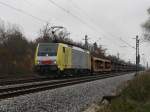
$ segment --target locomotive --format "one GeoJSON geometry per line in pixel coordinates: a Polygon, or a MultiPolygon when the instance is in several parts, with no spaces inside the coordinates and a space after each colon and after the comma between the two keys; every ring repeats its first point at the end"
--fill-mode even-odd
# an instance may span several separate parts
{"type": "Polygon", "coordinates": [[[116,63],[110,60],[106,59],[104,59],[92,56],[89,51],[75,46],[62,43],[39,43],[37,46],[35,54],[35,71],[40,74],[49,73],[55,73],[56,76],[56,74],[67,73],[79,74],[83,73],[86,74],[110,72],[119,71],[131,71],[135,70],[135,66],[128,65],[126,64],[116,63]]]}

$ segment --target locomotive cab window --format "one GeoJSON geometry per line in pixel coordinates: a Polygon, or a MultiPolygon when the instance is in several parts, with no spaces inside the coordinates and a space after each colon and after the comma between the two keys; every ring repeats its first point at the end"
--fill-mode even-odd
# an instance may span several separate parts
{"type": "Polygon", "coordinates": [[[39,44],[38,55],[39,56],[56,56],[57,55],[57,51],[58,45],[54,43],[49,43],[51,44],[39,44]]]}

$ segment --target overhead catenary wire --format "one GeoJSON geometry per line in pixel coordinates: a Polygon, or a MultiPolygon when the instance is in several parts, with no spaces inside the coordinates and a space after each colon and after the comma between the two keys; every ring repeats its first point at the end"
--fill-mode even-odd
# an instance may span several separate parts
{"type": "MultiPolygon", "coordinates": [[[[80,21],[81,23],[85,24],[87,26],[91,29],[93,30],[93,28],[91,28],[91,26],[87,24],[86,22],[79,18],[78,16],[75,15],[66,9],[60,6],[61,6],[54,2],[53,0],[47,0],[52,3],[53,5],[57,6],[59,8],[69,14],[80,21]]],[[[27,15],[42,22],[48,22],[47,21],[37,17],[29,13],[24,11],[25,11],[14,7],[8,4],[0,2],[2,4],[17,11],[15,10],[27,15]]],[[[27,2],[29,1],[23,0],[27,2]]],[[[105,36],[105,38],[107,37],[105,36]]],[[[31,4],[30,4],[31,5],[31,4]]],[[[95,28],[94,28],[95,29],[95,28]]],[[[97,30],[97,29],[96,29],[97,30]]],[[[95,30],[94,31],[95,31],[95,30]]]]}
{"type": "MultiPolygon", "coordinates": [[[[87,26],[95,32],[95,31],[99,32],[97,29],[89,25],[79,17],[74,14],[70,11],[64,8],[52,0],[47,0],[57,7],[67,13],[71,15],[71,16],[75,18],[83,24],[87,26]],[[94,31],[94,29],[95,29],[95,30],[94,31]]],[[[107,38],[107,36],[104,37],[107,38]]],[[[110,38],[109,37],[109,39],[110,39],[110,38]]],[[[116,45],[116,44],[115,43],[115,45],[116,45]]]]}
{"type": "MultiPolygon", "coordinates": [[[[94,25],[101,29],[105,34],[109,35],[108,37],[110,36],[110,37],[118,38],[118,41],[122,41],[123,42],[122,40],[120,40],[120,38],[111,34],[110,32],[107,32],[102,29],[101,26],[99,25],[99,23],[96,23],[94,22],[93,18],[90,18],[90,15],[85,10],[83,10],[83,8],[82,8],[72,0],[67,0],[70,1],[73,4],[76,9],[79,9],[80,11],[79,12],[82,13],[82,15],[85,15],[90,21],[94,25]],[[82,12],[83,12],[83,13],[82,12]]],[[[104,36],[105,38],[110,39],[113,41],[113,39],[110,38],[107,38],[107,36],[101,35],[104,36]]],[[[114,41],[116,43],[116,41],[114,41]]],[[[126,44],[126,42],[124,42],[126,44]]],[[[118,46],[120,46],[119,44],[118,46]]],[[[116,44],[115,44],[116,45],[116,44]]]]}
{"type": "Polygon", "coordinates": [[[21,9],[15,7],[6,3],[0,1],[0,4],[5,6],[18,12],[31,17],[36,20],[42,22],[46,23],[47,21],[38,17],[35,16],[21,9]]]}
{"type": "MultiPolygon", "coordinates": [[[[0,1],[0,4],[12,9],[18,12],[31,17],[36,20],[40,21],[41,22],[47,23],[47,21],[38,17],[35,16],[21,9],[15,7],[6,3],[0,1]]],[[[67,13],[69,13],[70,14],[81,22],[86,25],[90,28],[92,29],[90,25],[89,27],[88,23],[87,25],[86,22],[85,22],[77,16],[73,14],[64,8],[58,5],[54,2],[52,0],[48,0],[52,2],[50,3],[52,3],[58,7],[60,8],[67,13]]]]}
{"type": "MultiPolygon", "coordinates": [[[[70,11],[61,6],[52,0],[48,0],[48,1],[60,9],[73,17],[79,21],[83,24],[87,26],[95,32],[95,31],[98,32],[100,31],[94,27],[91,26],[86,23],[88,22],[86,22],[79,17],[74,14],[70,11]]],[[[104,37],[110,40],[111,39],[113,42],[113,39],[110,38],[107,38],[107,36],[104,37]]],[[[104,35],[103,33],[103,35],[101,34],[103,37],[104,35]]],[[[114,42],[116,42],[115,40],[114,42]]],[[[115,43],[114,45],[116,45],[115,43]]],[[[92,22],[92,19],[91,20],[92,22]]],[[[109,35],[110,35],[110,34],[109,33],[109,35]]],[[[119,45],[118,44],[118,46],[119,46],[119,45]]]]}
{"type": "Polygon", "coordinates": [[[87,24],[85,21],[80,18],[81,18],[72,13],[71,11],[68,10],[59,5],[60,5],[53,1],[53,0],[48,0],[51,3],[63,11],[75,18],[83,24],[89,27],[88,28],[89,28],[95,32],[95,30],[98,32],[100,32],[97,29],[87,24]],[[95,30],[94,29],[95,29],[95,30]]]}
{"type": "MultiPolygon", "coordinates": [[[[79,12],[83,14],[81,15],[84,15],[89,19],[92,24],[98,26],[98,28],[102,29],[99,24],[97,23],[96,25],[93,19],[91,18],[90,18],[89,14],[78,5],[72,0],[67,0],[69,1],[73,4],[76,9],[81,10],[79,12]]],[[[109,36],[114,37],[119,39],[118,40],[123,42],[129,46],[130,47],[135,48],[132,46],[127,42],[122,39],[121,41],[120,38],[111,34],[111,33],[104,31],[104,33],[107,33],[105,34],[110,35],[107,37],[110,37],[109,36]]],[[[109,40],[111,39],[113,41],[113,39],[112,38],[108,38],[104,35],[101,35],[109,40]]],[[[119,46],[121,45],[118,45],[118,42],[117,44],[115,40],[114,42],[116,43],[115,46],[116,44],[119,46]]],[[[102,30],[102,31],[103,31],[104,30],[102,30]]],[[[113,45],[114,45],[114,44],[113,43],[113,45]]]]}
{"type": "Polygon", "coordinates": [[[131,45],[127,42],[121,38],[120,39],[120,40],[130,47],[134,49],[137,49],[135,47],[131,45]]]}
{"type": "MultiPolygon", "coordinates": [[[[23,10],[12,6],[6,3],[2,2],[0,2],[0,4],[8,7],[21,13],[31,17],[41,22],[48,22],[46,20],[42,19],[31,14],[23,10]]],[[[56,3],[52,0],[47,0],[49,1],[56,6],[67,13],[74,17],[84,24],[91,28],[92,30],[91,26],[90,26],[84,21],[80,18],[72,13],[66,9],[62,7],[56,3]]],[[[131,45],[127,44],[130,46],[131,48],[131,45]]],[[[110,34],[109,33],[109,35],[110,35],[110,34]]],[[[105,37],[106,39],[106,36],[105,37]]],[[[126,42],[125,41],[125,43],[126,43],[126,42]]],[[[132,47],[132,48],[133,48],[134,47],[132,47]]]]}
{"type": "MultiPolygon", "coordinates": [[[[47,22],[47,21],[41,18],[35,16],[30,13],[27,12],[21,9],[15,7],[6,3],[0,1],[0,4],[12,9],[25,15],[32,17],[32,18],[41,22],[45,22],[43,23],[47,22]]],[[[77,16],[71,12],[64,8],[59,5],[52,0],[47,0],[52,2],[50,3],[52,3],[59,8],[69,14],[73,17],[77,19],[82,23],[87,26],[91,29],[93,30],[93,28],[91,28],[91,26],[86,23],[88,22],[86,22],[81,18],[77,16]]],[[[132,46],[128,44],[130,43],[127,44],[124,40],[124,44],[125,43],[129,46],[133,48],[135,47],[132,46]]],[[[116,37],[111,35],[112,34],[107,33],[107,34],[112,36],[112,37],[116,37]]],[[[104,37],[107,38],[107,36],[104,37]]]]}
{"type": "Polygon", "coordinates": [[[72,3],[76,9],[79,9],[80,14],[82,11],[84,15],[88,17],[88,19],[92,20],[93,21],[91,18],[89,18],[89,14],[78,5],[72,0],[67,0],[72,3]]]}
{"type": "MultiPolygon", "coordinates": [[[[75,9],[80,9],[80,13],[82,10],[83,14],[85,14],[87,17],[88,15],[88,19],[89,18],[91,22],[95,23],[93,19],[91,18],[90,18],[89,14],[78,5],[72,0],[67,0],[69,1],[73,2],[71,3],[75,5],[73,6],[77,8],[75,9]]],[[[136,48],[129,43],[122,39],[120,40],[120,38],[111,34],[111,33],[105,31],[106,33],[112,37],[113,37],[117,38],[124,43],[129,47],[134,49],[136,48]]],[[[142,35],[141,37],[140,41],[141,39],[140,45],[144,43],[145,42],[147,42],[143,40],[142,35]]],[[[95,24],[100,28],[101,28],[99,24],[100,23],[95,24]]],[[[108,39],[107,36],[102,35],[104,36],[104,37],[108,39]]],[[[112,39],[111,38],[111,40],[112,40],[112,39]]],[[[115,42],[116,44],[116,41],[115,42]]]]}
{"type": "Polygon", "coordinates": [[[68,10],[64,8],[52,0],[47,0],[58,8],[70,15],[75,18],[83,24],[87,26],[91,29],[93,30],[90,25],[89,25],[83,20],[68,10]]]}

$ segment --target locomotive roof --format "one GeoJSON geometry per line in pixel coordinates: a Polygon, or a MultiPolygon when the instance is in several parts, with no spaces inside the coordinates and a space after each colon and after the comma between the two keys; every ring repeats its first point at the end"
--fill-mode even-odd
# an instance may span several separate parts
{"type": "Polygon", "coordinates": [[[79,47],[73,45],[61,43],[39,43],[39,45],[47,45],[54,44],[52,45],[57,44],[61,44],[66,47],[70,47],[75,50],[79,50],[78,51],[90,53],[89,51],[79,47]]]}

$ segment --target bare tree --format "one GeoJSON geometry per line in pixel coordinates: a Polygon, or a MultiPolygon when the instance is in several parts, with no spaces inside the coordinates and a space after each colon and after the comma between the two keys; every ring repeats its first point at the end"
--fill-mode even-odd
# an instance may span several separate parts
{"type": "Polygon", "coordinates": [[[7,25],[3,22],[1,23],[0,24],[0,43],[1,41],[0,46],[0,73],[19,73],[23,73],[28,71],[32,71],[34,52],[34,44],[31,42],[27,41],[27,40],[17,25],[10,25],[12,24],[7,25]]]}
{"type": "Polygon", "coordinates": [[[70,41],[70,38],[69,40],[68,35],[71,33],[68,33],[65,27],[61,26],[50,26],[48,22],[40,31],[40,35],[38,39],[36,39],[36,42],[63,42],[70,41]]]}
{"type": "Polygon", "coordinates": [[[144,39],[148,41],[150,41],[150,7],[147,11],[149,15],[148,21],[147,19],[146,22],[143,24],[142,25],[144,32],[144,39]]]}

